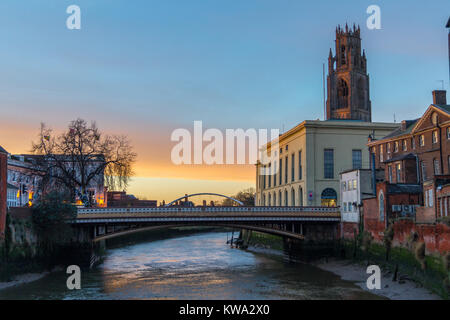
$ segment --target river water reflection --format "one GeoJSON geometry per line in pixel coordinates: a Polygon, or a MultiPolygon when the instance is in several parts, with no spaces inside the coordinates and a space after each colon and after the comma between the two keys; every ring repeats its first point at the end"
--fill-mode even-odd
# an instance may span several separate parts
{"type": "Polygon", "coordinates": [[[103,263],[95,269],[82,273],[82,289],[70,291],[66,287],[67,275],[63,272],[53,273],[35,282],[0,291],[0,299],[379,299],[374,295],[364,291],[351,282],[341,280],[338,276],[306,264],[295,264],[287,262],[281,257],[259,254],[231,248],[225,244],[227,236],[226,232],[211,232],[143,242],[123,243],[108,249],[103,263]]]}

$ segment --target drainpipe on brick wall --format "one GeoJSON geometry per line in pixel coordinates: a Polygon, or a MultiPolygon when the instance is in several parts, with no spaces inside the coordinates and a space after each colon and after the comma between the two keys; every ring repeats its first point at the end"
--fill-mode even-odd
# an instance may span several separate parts
{"type": "Polygon", "coordinates": [[[416,176],[417,184],[420,184],[420,178],[419,163],[419,159],[417,154],[415,154],[416,162],[416,176]]]}
{"type": "Polygon", "coordinates": [[[441,167],[440,170],[440,174],[443,174],[444,170],[443,162],[442,147],[442,139],[441,135],[442,133],[442,129],[440,125],[438,123],[437,126],[439,129],[439,144],[440,162],[441,167]]]}

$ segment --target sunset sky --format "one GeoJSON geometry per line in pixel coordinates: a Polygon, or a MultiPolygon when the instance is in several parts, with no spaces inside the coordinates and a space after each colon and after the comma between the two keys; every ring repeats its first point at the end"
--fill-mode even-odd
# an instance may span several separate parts
{"type": "Polygon", "coordinates": [[[150,199],[169,201],[186,193],[211,192],[234,194],[244,188],[254,186],[255,172],[253,165],[230,165],[216,166],[171,164],[170,153],[175,143],[170,141],[171,132],[177,128],[193,129],[193,121],[202,120],[204,128],[270,128],[289,129],[305,119],[323,119],[322,64],[327,62],[329,48],[334,47],[335,26],[355,23],[361,26],[362,44],[366,51],[370,81],[373,121],[392,122],[395,114],[396,121],[418,117],[431,102],[431,90],[443,88],[449,89],[447,31],[444,27],[450,11],[450,0],[418,1],[366,1],[208,0],[170,1],[80,0],[62,1],[2,0],[0,4],[0,36],[2,43],[0,54],[0,145],[12,153],[27,153],[42,121],[57,130],[63,129],[70,121],[78,117],[96,121],[101,130],[113,134],[127,134],[132,141],[138,156],[135,177],[128,192],[150,199]],[[381,7],[382,30],[369,30],[366,26],[366,7],[375,3],[381,7]],[[67,30],[66,25],[66,9],[71,3],[81,7],[81,30],[67,30]]]}

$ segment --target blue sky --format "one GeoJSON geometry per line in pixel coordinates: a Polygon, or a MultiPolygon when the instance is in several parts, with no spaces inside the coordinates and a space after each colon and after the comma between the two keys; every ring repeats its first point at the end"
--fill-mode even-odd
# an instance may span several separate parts
{"type": "MultiPolygon", "coordinates": [[[[290,128],[305,119],[323,118],[322,63],[326,63],[330,46],[334,48],[334,31],[337,24],[354,23],[361,25],[362,43],[367,55],[373,114],[373,121],[392,121],[394,112],[397,120],[418,117],[431,102],[431,90],[442,87],[438,80],[444,80],[445,89],[449,90],[447,31],[444,27],[450,11],[449,0],[417,1],[287,1],[249,0],[131,1],[91,0],[17,1],[3,0],[0,4],[0,36],[3,45],[0,51],[0,144],[13,152],[26,152],[41,120],[56,128],[64,128],[69,121],[77,117],[96,120],[101,128],[109,132],[126,133],[132,138],[138,150],[140,168],[155,166],[158,170],[139,170],[140,177],[168,177],[163,164],[170,161],[170,132],[177,127],[192,128],[193,120],[203,120],[205,127],[230,128],[290,128]],[[75,4],[81,7],[82,30],[68,30],[65,25],[67,5],[75,4]],[[381,7],[382,30],[366,29],[366,7],[375,3],[381,7]]],[[[190,178],[180,173],[175,178],[190,178]]]]}

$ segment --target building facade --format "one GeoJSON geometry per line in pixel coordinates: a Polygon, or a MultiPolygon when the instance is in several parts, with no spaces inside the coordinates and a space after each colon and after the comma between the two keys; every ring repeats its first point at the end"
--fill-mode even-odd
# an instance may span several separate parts
{"type": "Polygon", "coordinates": [[[370,216],[364,217],[373,221],[366,222],[372,224],[373,233],[378,234],[382,228],[388,226],[389,220],[409,217],[417,223],[434,223],[448,214],[448,209],[450,205],[447,186],[450,182],[450,107],[446,101],[446,91],[437,90],[433,92],[433,102],[419,119],[402,121],[401,126],[379,141],[374,139],[367,144],[372,156],[372,166],[378,170],[384,170],[385,174],[384,181],[377,184],[377,192],[373,200],[364,202],[364,210],[370,212],[370,216]],[[376,228],[374,220],[379,222],[376,228]]]}
{"type": "Polygon", "coordinates": [[[8,184],[9,198],[8,196],[9,207],[14,206],[22,207],[23,206],[31,206],[33,202],[39,198],[41,194],[41,183],[44,173],[36,163],[32,159],[22,155],[10,155],[8,157],[8,184]],[[12,198],[14,190],[15,190],[16,198],[14,202],[12,198]]]}
{"type": "Polygon", "coordinates": [[[279,150],[274,150],[277,159],[274,163],[275,168],[270,164],[257,163],[256,168],[257,176],[255,204],[261,206],[265,205],[276,206],[337,206],[340,200],[340,182],[339,173],[350,169],[369,168],[369,154],[366,147],[368,135],[373,135],[380,138],[397,128],[398,124],[382,123],[367,123],[360,121],[349,121],[345,120],[333,121],[311,121],[307,120],[280,136],[279,141],[279,150]]]}

